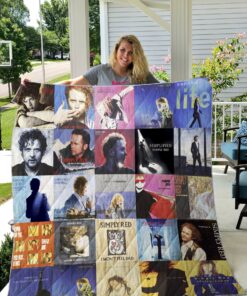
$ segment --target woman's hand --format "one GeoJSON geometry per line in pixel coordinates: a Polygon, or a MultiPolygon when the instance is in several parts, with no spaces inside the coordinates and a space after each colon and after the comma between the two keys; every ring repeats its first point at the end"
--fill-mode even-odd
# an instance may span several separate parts
{"type": "Polygon", "coordinates": [[[24,77],[22,77],[21,80],[21,84],[25,86],[27,85],[25,84],[32,81],[24,77]]]}

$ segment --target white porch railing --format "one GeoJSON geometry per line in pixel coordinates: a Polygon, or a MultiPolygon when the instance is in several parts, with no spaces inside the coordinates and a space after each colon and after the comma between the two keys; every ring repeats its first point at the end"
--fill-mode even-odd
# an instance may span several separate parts
{"type": "MultiPolygon", "coordinates": [[[[247,118],[247,102],[213,102],[212,135],[213,139],[212,144],[212,151],[213,161],[216,161],[220,159],[219,145],[223,140],[223,129],[229,127],[240,126],[242,120],[247,118]]],[[[231,133],[231,141],[233,136],[231,133]]]]}

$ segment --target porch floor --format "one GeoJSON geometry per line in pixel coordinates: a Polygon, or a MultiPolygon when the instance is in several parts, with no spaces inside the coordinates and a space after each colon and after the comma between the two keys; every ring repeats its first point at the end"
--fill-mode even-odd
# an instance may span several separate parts
{"type": "Polygon", "coordinates": [[[235,229],[238,219],[239,215],[244,205],[240,205],[238,210],[235,210],[235,201],[232,197],[232,187],[231,185],[234,179],[234,170],[228,167],[228,173],[224,175],[224,168],[223,164],[218,166],[213,166],[213,173],[214,191],[217,219],[221,235],[222,241],[223,246],[225,250],[226,257],[232,269],[234,275],[238,281],[246,291],[246,296],[247,294],[247,223],[247,218],[243,218],[240,229],[238,230],[235,229]]]}

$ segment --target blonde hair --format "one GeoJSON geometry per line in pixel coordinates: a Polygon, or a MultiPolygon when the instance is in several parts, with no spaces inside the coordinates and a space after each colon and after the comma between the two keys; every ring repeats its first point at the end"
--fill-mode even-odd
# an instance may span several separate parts
{"type": "Polygon", "coordinates": [[[127,36],[122,36],[119,40],[115,45],[115,47],[110,57],[109,62],[112,67],[114,67],[117,61],[116,58],[118,49],[122,41],[126,41],[132,45],[133,51],[133,59],[132,63],[128,66],[128,75],[130,79],[130,82],[134,84],[139,84],[144,83],[147,81],[147,77],[149,73],[148,63],[146,58],[142,47],[140,42],[136,36],[132,35],[125,35],[127,36]]]}
{"type": "Polygon", "coordinates": [[[81,278],[77,280],[77,284],[85,284],[90,285],[90,283],[88,279],[86,278],[81,278]]]}
{"type": "Polygon", "coordinates": [[[87,225],[84,224],[80,226],[72,226],[71,229],[70,229],[73,236],[73,237],[78,236],[82,236],[86,234],[88,230],[88,229],[87,225]]]}
{"type": "Polygon", "coordinates": [[[123,196],[119,193],[116,193],[112,198],[111,202],[111,206],[115,209],[118,205],[118,202],[121,201],[123,205],[124,200],[123,196]]]}
{"type": "Polygon", "coordinates": [[[167,109],[165,111],[166,118],[170,118],[172,116],[172,112],[170,110],[169,103],[166,97],[158,97],[160,98],[156,99],[156,104],[158,109],[158,104],[160,103],[166,105],[167,109]]]}

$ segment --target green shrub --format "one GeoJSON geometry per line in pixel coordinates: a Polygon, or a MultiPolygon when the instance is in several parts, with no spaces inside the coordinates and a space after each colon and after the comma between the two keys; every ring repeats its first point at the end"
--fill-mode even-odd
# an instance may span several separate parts
{"type": "Polygon", "coordinates": [[[101,64],[101,57],[99,53],[97,53],[94,58],[93,62],[93,66],[95,66],[101,64]]]}
{"type": "Polygon", "coordinates": [[[169,82],[170,80],[168,73],[167,74],[166,70],[164,66],[158,66],[154,65],[150,67],[150,71],[156,79],[160,82],[169,82]]]}
{"type": "Polygon", "coordinates": [[[9,280],[10,271],[11,261],[12,252],[13,246],[13,241],[10,235],[8,234],[6,234],[4,239],[1,244],[0,251],[0,291],[5,287],[9,280]]]}
{"type": "Polygon", "coordinates": [[[242,63],[244,59],[246,52],[246,47],[247,43],[242,39],[246,39],[246,35],[240,33],[231,38],[226,38],[226,39],[217,41],[217,45],[213,48],[212,52],[212,56],[207,58],[203,61],[197,64],[194,64],[192,69],[193,77],[207,77],[212,86],[213,94],[213,100],[217,100],[219,95],[222,91],[226,89],[234,86],[239,79],[240,74],[244,71],[242,63]]]}

